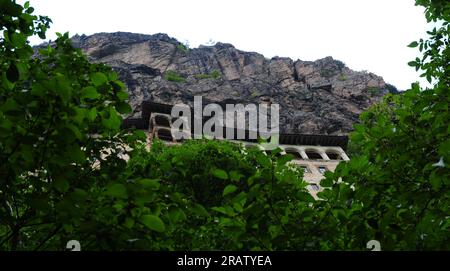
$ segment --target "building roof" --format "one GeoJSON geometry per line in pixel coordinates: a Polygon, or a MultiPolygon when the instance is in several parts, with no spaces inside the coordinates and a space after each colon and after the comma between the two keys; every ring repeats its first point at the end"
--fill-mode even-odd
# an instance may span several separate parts
{"type": "MultiPolygon", "coordinates": [[[[348,142],[348,136],[331,135],[309,134],[298,134],[280,133],[279,143],[285,145],[306,145],[329,146],[337,146],[346,150],[348,142]]],[[[170,115],[173,105],[166,104],[149,101],[144,101],[142,104],[142,111],[141,118],[128,118],[123,121],[122,126],[124,128],[129,128],[134,127],[137,129],[147,130],[149,127],[149,122],[151,113],[161,113],[170,115]]],[[[258,140],[249,138],[249,131],[245,129],[245,138],[241,141],[256,142],[258,140]]],[[[234,134],[237,135],[238,129],[234,128],[234,134]]],[[[226,127],[224,127],[224,135],[225,131],[226,127]]],[[[218,105],[225,106],[220,104],[218,105]]]]}

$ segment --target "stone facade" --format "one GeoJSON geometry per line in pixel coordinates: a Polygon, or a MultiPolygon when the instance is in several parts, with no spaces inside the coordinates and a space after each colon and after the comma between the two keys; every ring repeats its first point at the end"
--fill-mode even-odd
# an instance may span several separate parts
{"type": "MultiPolygon", "coordinates": [[[[348,161],[349,159],[343,147],[336,144],[330,144],[330,146],[310,145],[280,144],[279,146],[282,150],[282,154],[292,154],[295,158],[290,162],[303,168],[304,172],[304,178],[309,184],[308,189],[315,198],[316,194],[321,190],[320,182],[324,177],[324,173],[327,171],[334,171],[338,164],[342,161],[348,161]]],[[[172,119],[171,115],[166,113],[152,112],[149,118],[149,127],[148,132],[149,146],[153,138],[158,138],[170,145],[182,143],[173,138],[171,129],[172,119]]],[[[258,143],[245,141],[246,140],[228,140],[243,145],[247,148],[255,146],[266,152],[269,152],[263,149],[258,143]]]]}

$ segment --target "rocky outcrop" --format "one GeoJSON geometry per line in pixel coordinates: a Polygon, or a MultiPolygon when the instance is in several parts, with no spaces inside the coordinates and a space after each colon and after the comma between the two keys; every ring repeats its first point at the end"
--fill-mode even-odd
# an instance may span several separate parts
{"type": "Polygon", "coordinates": [[[268,101],[280,104],[281,131],[291,133],[345,134],[352,130],[353,123],[357,121],[358,115],[388,92],[387,86],[382,78],[372,73],[352,71],[342,62],[329,57],[312,62],[279,57],[268,59],[258,53],[240,51],[230,44],[223,43],[191,49],[184,47],[181,43],[165,34],[147,35],[118,32],[119,33],[101,33],[88,36],[76,36],[72,38],[74,45],[83,49],[92,61],[106,63],[119,73],[120,77],[127,85],[133,110],[132,116],[140,116],[140,106],[143,100],[148,100],[171,104],[181,102],[192,104],[194,95],[201,95],[205,100],[222,102],[227,101],[246,104],[268,101]]]}

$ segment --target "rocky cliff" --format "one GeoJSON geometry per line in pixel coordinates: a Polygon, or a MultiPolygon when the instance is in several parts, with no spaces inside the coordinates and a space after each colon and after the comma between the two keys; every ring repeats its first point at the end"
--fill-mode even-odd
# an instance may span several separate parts
{"type": "Polygon", "coordinates": [[[276,57],[269,59],[258,53],[240,51],[230,44],[223,43],[191,49],[185,47],[182,43],[164,34],[147,35],[118,32],[116,33],[101,33],[88,36],[76,36],[72,38],[74,45],[84,50],[92,61],[106,63],[119,73],[120,77],[127,85],[133,110],[132,116],[139,117],[141,101],[146,100],[171,104],[181,102],[192,104],[194,95],[202,95],[204,100],[239,103],[257,103],[269,101],[280,104],[280,121],[282,131],[290,133],[343,134],[350,132],[353,123],[357,121],[358,115],[388,92],[387,86],[382,78],[372,73],[353,71],[342,62],[329,57],[314,61],[293,60],[285,57],[276,57]]]}

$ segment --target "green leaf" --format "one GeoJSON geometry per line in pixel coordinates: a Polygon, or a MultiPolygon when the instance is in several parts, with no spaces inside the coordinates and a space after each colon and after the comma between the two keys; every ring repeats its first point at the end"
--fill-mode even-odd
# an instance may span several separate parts
{"type": "Polygon", "coordinates": [[[6,77],[8,80],[9,81],[13,83],[19,80],[19,71],[17,67],[14,63],[11,63],[7,71],[6,72],[6,77]]]}
{"type": "Polygon", "coordinates": [[[95,87],[90,86],[82,89],[82,93],[81,98],[86,99],[86,98],[91,99],[96,99],[100,97],[101,96],[97,91],[95,87]]]}
{"type": "Polygon", "coordinates": [[[186,219],[186,215],[185,214],[180,208],[176,208],[172,207],[171,209],[170,207],[168,214],[170,219],[173,223],[177,223],[178,222],[186,219]]]}
{"type": "Polygon", "coordinates": [[[118,91],[120,92],[117,92],[116,96],[118,97],[120,101],[126,101],[124,100],[128,99],[129,96],[127,92],[123,91],[118,91]]]}
{"type": "Polygon", "coordinates": [[[160,185],[159,180],[157,179],[141,179],[136,182],[140,184],[144,187],[150,189],[155,190],[159,189],[160,185]]]}
{"type": "Polygon", "coordinates": [[[414,41],[412,42],[408,45],[408,47],[413,48],[417,47],[418,46],[418,42],[414,41]]]}
{"type": "Polygon", "coordinates": [[[69,183],[65,177],[63,176],[61,177],[55,177],[55,179],[53,181],[53,186],[60,192],[66,192],[69,188],[69,183]]]}
{"type": "Polygon", "coordinates": [[[133,218],[128,217],[128,219],[127,217],[124,223],[124,226],[128,228],[129,229],[131,229],[135,224],[135,222],[133,218]]]}
{"type": "Polygon", "coordinates": [[[234,185],[229,185],[227,186],[226,186],[223,192],[223,196],[225,196],[236,191],[237,189],[238,188],[234,185]]]}
{"type": "Polygon", "coordinates": [[[198,204],[194,204],[192,208],[192,211],[196,214],[200,216],[207,217],[211,216],[210,215],[208,212],[202,205],[198,204]]]}
{"type": "Polygon", "coordinates": [[[231,171],[230,170],[229,176],[231,180],[235,181],[239,181],[244,175],[235,170],[231,171]]]}
{"type": "Polygon", "coordinates": [[[107,82],[108,80],[107,76],[103,73],[99,72],[92,74],[91,77],[92,82],[94,85],[95,86],[100,86],[107,82]]]}
{"type": "Polygon", "coordinates": [[[19,48],[26,44],[26,40],[27,38],[24,34],[18,33],[12,33],[10,36],[10,38],[12,45],[19,48]]]}
{"type": "Polygon", "coordinates": [[[93,107],[93,108],[89,110],[87,116],[89,121],[91,121],[91,122],[95,120],[97,116],[97,111],[95,107],[93,107]]]}
{"type": "Polygon", "coordinates": [[[121,123],[121,119],[120,119],[118,114],[114,107],[110,107],[109,113],[109,117],[102,120],[102,124],[108,129],[115,130],[119,128],[121,123]]]}
{"type": "Polygon", "coordinates": [[[430,176],[430,183],[432,186],[433,190],[438,191],[442,184],[442,177],[437,174],[436,172],[432,172],[432,174],[430,176]]]}
{"type": "Polygon", "coordinates": [[[64,75],[58,74],[52,81],[52,85],[53,89],[61,98],[64,102],[70,101],[69,100],[71,96],[72,89],[70,85],[70,80],[67,79],[64,75]]]}
{"type": "Polygon", "coordinates": [[[152,215],[143,215],[140,220],[146,227],[152,230],[159,232],[164,232],[165,230],[165,226],[163,222],[158,216],[152,215]]]}
{"type": "Polygon", "coordinates": [[[228,215],[228,211],[223,207],[212,207],[211,209],[215,211],[223,214],[228,215]]]}
{"type": "Polygon", "coordinates": [[[106,192],[107,195],[118,198],[127,198],[127,190],[125,186],[121,184],[113,184],[109,186],[108,185],[106,192]]]}
{"type": "Polygon", "coordinates": [[[333,180],[330,178],[326,178],[324,180],[323,178],[320,182],[320,185],[323,187],[331,187],[333,184],[333,180]]]}
{"type": "Polygon", "coordinates": [[[226,180],[227,178],[228,180],[228,176],[227,172],[221,169],[214,169],[213,172],[212,172],[214,176],[220,179],[226,180]]]}
{"type": "Polygon", "coordinates": [[[122,114],[127,114],[132,112],[132,108],[131,107],[128,103],[124,102],[121,102],[116,105],[116,107],[117,111],[122,114]]]}
{"type": "Polygon", "coordinates": [[[417,62],[415,61],[412,61],[408,62],[408,65],[412,67],[416,67],[417,66],[417,62]]]}

